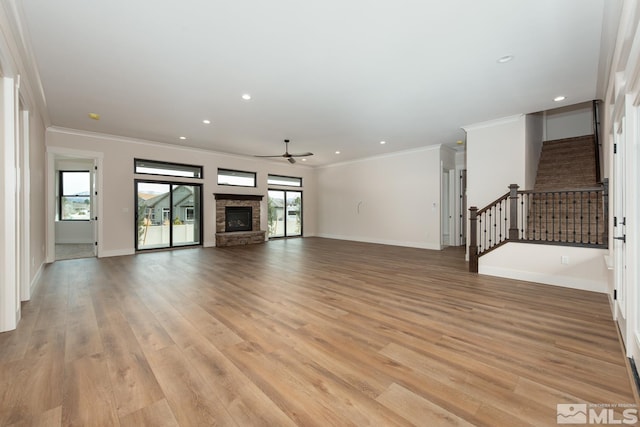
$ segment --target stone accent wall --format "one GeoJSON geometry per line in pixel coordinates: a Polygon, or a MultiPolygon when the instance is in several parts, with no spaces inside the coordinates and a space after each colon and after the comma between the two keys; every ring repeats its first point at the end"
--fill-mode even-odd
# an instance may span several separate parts
{"type": "Polygon", "coordinates": [[[241,231],[237,232],[232,232],[216,233],[216,247],[224,247],[241,245],[256,244],[264,243],[266,231],[241,231]]]}
{"type": "Polygon", "coordinates": [[[266,231],[260,229],[260,219],[261,211],[260,206],[263,196],[259,195],[239,195],[214,193],[216,201],[216,246],[219,247],[240,245],[264,243],[265,239],[266,231]],[[225,208],[229,206],[241,207],[248,206],[252,207],[252,231],[225,232],[225,208]]]}

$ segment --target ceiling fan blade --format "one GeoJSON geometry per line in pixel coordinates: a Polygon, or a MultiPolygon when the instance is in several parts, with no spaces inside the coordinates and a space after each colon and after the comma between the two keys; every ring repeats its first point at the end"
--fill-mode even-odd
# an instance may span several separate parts
{"type": "Polygon", "coordinates": [[[307,153],[302,153],[290,154],[291,156],[296,157],[301,157],[310,156],[314,155],[314,154],[310,152],[305,152],[307,153]]]}
{"type": "Polygon", "coordinates": [[[296,160],[292,157],[288,157],[287,160],[292,164],[296,163],[296,160]]]}
{"type": "Polygon", "coordinates": [[[282,155],[254,155],[254,157],[261,157],[270,158],[283,157],[288,157],[285,155],[280,154],[282,155]]]}

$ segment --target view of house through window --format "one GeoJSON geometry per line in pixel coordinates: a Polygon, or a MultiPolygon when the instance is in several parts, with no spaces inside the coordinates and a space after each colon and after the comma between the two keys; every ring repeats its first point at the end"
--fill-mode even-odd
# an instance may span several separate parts
{"type": "Polygon", "coordinates": [[[268,190],[268,237],[293,237],[302,235],[302,192],[298,191],[274,190],[268,190]]]}
{"type": "Polygon", "coordinates": [[[59,220],[83,220],[87,221],[91,219],[91,176],[90,171],[60,171],[59,180],[60,186],[59,195],[60,193],[59,204],[59,220]]]}
{"type": "Polygon", "coordinates": [[[195,245],[200,244],[202,239],[201,214],[201,185],[163,182],[135,181],[137,198],[136,209],[136,249],[140,250],[195,245]]]}

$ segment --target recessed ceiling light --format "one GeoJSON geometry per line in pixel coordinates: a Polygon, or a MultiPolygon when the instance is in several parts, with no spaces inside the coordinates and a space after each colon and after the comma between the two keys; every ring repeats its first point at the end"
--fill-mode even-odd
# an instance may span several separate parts
{"type": "Polygon", "coordinates": [[[381,146],[382,145],[386,144],[386,142],[387,141],[383,140],[381,141],[380,142],[381,146]]]}
{"type": "Polygon", "coordinates": [[[94,120],[98,120],[100,119],[100,115],[96,113],[90,113],[88,114],[89,118],[90,118],[94,120]]]}
{"type": "Polygon", "coordinates": [[[185,140],[188,139],[184,136],[180,136],[179,139],[181,140],[185,140]]]}
{"type": "Polygon", "coordinates": [[[335,151],[335,154],[339,154],[342,152],[339,151],[335,151]]]}
{"type": "Polygon", "coordinates": [[[251,95],[249,94],[243,94],[242,97],[242,99],[246,100],[250,100],[251,99],[251,95]]]}
{"type": "Polygon", "coordinates": [[[564,96],[558,96],[553,99],[555,102],[559,102],[564,100],[567,98],[564,96]]]}
{"type": "Polygon", "coordinates": [[[300,159],[304,162],[305,162],[308,160],[305,158],[300,159]]]}
{"type": "Polygon", "coordinates": [[[205,124],[210,124],[211,122],[210,120],[206,119],[205,118],[202,122],[205,124]]]}
{"type": "Polygon", "coordinates": [[[502,64],[505,63],[512,61],[514,58],[514,56],[512,55],[505,55],[507,56],[503,56],[497,59],[497,62],[502,64]]]}

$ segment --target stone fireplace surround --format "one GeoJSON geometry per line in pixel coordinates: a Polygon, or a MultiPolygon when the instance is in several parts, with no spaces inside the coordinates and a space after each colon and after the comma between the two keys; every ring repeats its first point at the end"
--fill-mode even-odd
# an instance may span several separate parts
{"type": "Polygon", "coordinates": [[[221,193],[214,193],[216,204],[216,247],[232,246],[265,243],[266,231],[260,229],[260,219],[261,211],[260,206],[263,195],[257,195],[229,194],[221,193]],[[252,227],[251,231],[247,231],[225,232],[225,208],[228,206],[234,206],[239,207],[244,206],[248,206],[252,207],[252,227]]]}

